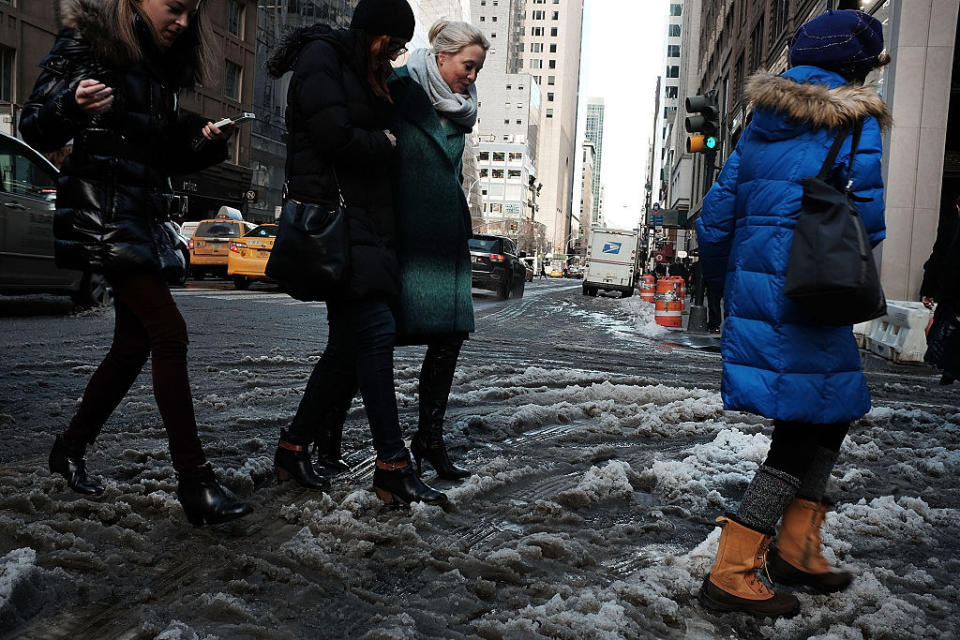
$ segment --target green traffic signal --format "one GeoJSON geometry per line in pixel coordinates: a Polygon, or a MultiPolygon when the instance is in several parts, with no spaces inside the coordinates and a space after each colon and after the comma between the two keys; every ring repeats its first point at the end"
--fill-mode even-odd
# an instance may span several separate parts
{"type": "Polygon", "coordinates": [[[708,136],[705,140],[705,146],[709,149],[715,149],[717,145],[717,138],[712,136],[708,136]]]}

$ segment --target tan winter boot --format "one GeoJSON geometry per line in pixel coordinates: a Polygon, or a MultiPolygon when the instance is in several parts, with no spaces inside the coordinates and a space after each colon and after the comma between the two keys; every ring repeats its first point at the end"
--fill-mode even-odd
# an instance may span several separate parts
{"type": "Polygon", "coordinates": [[[770,554],[769,569],[772,579],[776,582],[788,585],[804,585],[822,593],[830,593],[844,590],[852,581],[852,573],[834,570],[822,555],[821,528],[830,505],[825,503],[796,498],[788,506],[784,514],[775,549],[770,554]]]}
{"type": "Polygon", "coordinates": [[[746,527],[726,517],[717,518],[723,526],[715,561],[699,592],[699,599],[704,606],[715,611],[738,611],[770,617],[789,617],[799,612],[799,601],[792,593],[775,593],[759,580],[756,572],[766,565],[765,556],[772,537],[746,527]]]}

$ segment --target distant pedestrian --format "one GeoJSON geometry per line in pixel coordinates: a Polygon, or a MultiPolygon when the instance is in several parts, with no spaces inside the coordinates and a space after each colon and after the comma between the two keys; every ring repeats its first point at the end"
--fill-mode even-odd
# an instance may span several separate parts
{"type": "Polygon", "coordinates": [[[939,384],[950,385],[960,376],[960,195],[951,205],[951,212],[941,218],[936,240],[929,258],[924,265],[924,275],[920,291],[923,304],[929,308],[936,306],[934,324],[928,334],[929,349],[926,359],[943,371],[939,384]]]}
{"type": "Polygon", "coordinates": [[[723,283],[714,281],[706,284],[707,310],[707,330],[711,333],[720,333],[723,316],[722,315],[723,283]]]}
{"type": "Polygon", "coordinates": [[[195,525],[228,521],[251,512],[250,506],[232,499],[217,482],[199,441],[187,370],[187,328],[167,285],[167,278],[182,275],[185,265],[173,229],[164,223],[175,213],[169,175],[190,173],[225,160],[230,130],[177,111],[177,93],[205,79],[205,16],[198,0],[103,0],[99,2],[69,0],[61,4],[62,28],[22,113],[20,130],[25,140],[42,151],[58,150],[73,138],[75,146],[61,168],[54,227],[56,258],[58,266],[103,274],[112,286],[116,313],[113,345],[89,382],[80,405],[66,431],[56,438],[49,460],[50,470],[64,476],[72,490],[87,495],[101,495],[104,486],[86,473],[84,453],[132,386],[148,357],[152,357],[153,392],[169,439],[171,459],[178,478],[177,494],[189,521],[195,525]],[[194,140],[210,141],[200,150],[194,150],[194,140]]]}
{"type": "Polygon", "coordinates": [[[850,182],[860,216],[874,246],[885,237],[883,190],[881,172],[881,129],[890,125],[890,115],[874,87],[862,85],[868,72],[890,60],[883,50],[882,26],[875,18],[857,10],[834,10],[803,24],[791,40],[789,51],[791,69],[778,76],[761,71],[747,84],[747,96],[754,107],[754,117],[706,198],[696,226],[704,276],[709,286],[724,290],[727,312],[722,343],[723,367],[722,394],[725,408],[755,413],[774,420],[771,449],[748,486],[736,513],[719,519],[723,524],[716,559],[699,593],[704,606],[721,611],[743,611],[770,616],[789,615],[800,609],[798,599],[789,592],[769,588],[757,576],[763,566],[780,585],[802,584],[820,592],[840,591],[850,585],[852,574],[832,568],[822,554],[820,530],[830,503],[824,497],[828,480],[851,422],[863,416],[870,408],[870,398],[851,327],[819,325],[783,294],[785,272],[802,197],[804,178],[818,175],[838,134],[847,132],[829,178],[842,190],[850,182]],[[852,159],[852,127],[863,125],[858,150],[852,159]],[[767,563],[767,549],[776,535],[776,547],[767,563]]]}
{"type": "Polygon", "coordinates": [[[541,280],[547,277],[547,273],[546,264],[545,262],[541,261],[540,266],[540,278],[541,280]]]}
{"type": "Polygon", "coordinates": [[[335,207],[342,193],[350,228],[350,276],[344,292],[326,300],[329,335],[325,350],[313,370],[297,412],[288,430],[282,431],[275,455],[275,468],[279,480],[292,479],[306,488],[324,490],[330,483],[315,471],[308,449],[311,442],[319,441],[320,455],[337,468],[346,467],[339,457],[339,428],[357,385],[362,396],[377,456],[373,480],[374,491],[385,501],[444,503],[447,496],[426,486],[414,471],[401,433],[394,389],[393,356],[397,322],[392,309],[400,292],[400,273],[396,249],[396,221],[393,198],[393,169],[397,156],[397,139],[388,127],[394,111],[394,100],[387,82],[394,62],[403,52],[415,29],[414,13],[406,0],[359,0],[349,29],[334,29],[322,23],[290,32],[267,65],[276,78],[292,70],[286,116],[288,135],[287,188],[291,200],[335,207]]]}

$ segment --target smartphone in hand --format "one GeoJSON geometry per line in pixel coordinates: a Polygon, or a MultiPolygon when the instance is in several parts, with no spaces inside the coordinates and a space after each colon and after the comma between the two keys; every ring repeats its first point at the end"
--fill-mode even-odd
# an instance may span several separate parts
{"type": "MultiPolygon", "coordinates": [[[[225,118],[212,124],[216,127],[219,128],[236,125],[247,121],[256,119],[256,115],[251,112],[244,112],[243,114],[230,118],[225,118]]],[[[202,134],[193,140],[193,150],[198,151],[204,147],[208,141],[202,134]]]]}

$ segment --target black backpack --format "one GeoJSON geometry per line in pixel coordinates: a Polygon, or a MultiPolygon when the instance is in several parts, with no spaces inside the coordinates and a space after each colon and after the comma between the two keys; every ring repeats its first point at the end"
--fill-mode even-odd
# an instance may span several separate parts
{"type": "MultiPolygon", "coordinates": [[[[864,200],[851,194],[852,178],[842,191],[829,182],[837,155],[852,127],[845,126],[838,134],[818,175],[804,178],[802,205],[795,229],[786,271],[785,295],[805,311],[813,322],[828,325],[850,325],[886,315],[886,300],[881,286],[868,235],[853,203],[864,200]]],[[[862,128],[862,121],[854,124],[848,175],[852,176],[852,167],[862,128]]]]}

